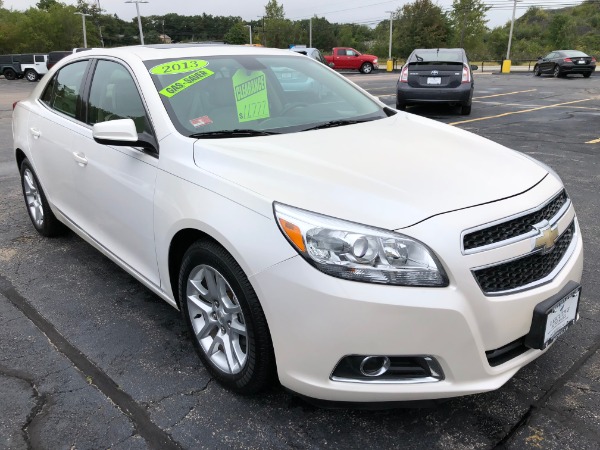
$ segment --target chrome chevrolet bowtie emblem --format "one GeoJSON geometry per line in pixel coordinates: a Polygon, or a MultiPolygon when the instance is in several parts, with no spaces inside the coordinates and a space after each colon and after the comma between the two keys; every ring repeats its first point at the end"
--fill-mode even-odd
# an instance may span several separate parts
{"type": "Polygon", "coordinates": [[[542,249],[543,253],[547,252],[553,248],[558,238],[558,228],[551,228],[549,224],[545,220],[545,223],[539,224],[533,227],[538,230],[539,234],[535,238],[534,249],[542,249]]]}
{"type": "Polygon", "coordinates": [[[440,73],[436,70],[432,70],[431,73],[431,75],[436,76],[440,73]]]}

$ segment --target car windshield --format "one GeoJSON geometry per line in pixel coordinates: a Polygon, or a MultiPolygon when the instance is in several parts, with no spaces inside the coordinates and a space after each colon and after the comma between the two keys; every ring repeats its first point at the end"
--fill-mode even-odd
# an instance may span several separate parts
{"type": "Polygon", "coordinates": [[[459,63],[462,64],[462,54],[459,50],[437,49],[426,49],[422,50],[416,50],[411,56],[410,63],[425,64],[429,64],[433,63],[437,64],[441,62],[459,63]]]}
{"type": "Polygon", "coordinates": [[[353,123],[384,118],[391,114],[366,95],[319,62],[296,56],[231,56],[227,56],[156,60],[145,62],[166,109],[176,128],[184,135],[198,137],[218,136],[227,137],[227,131],[234,131],[237,137],[295,132],[327,126],[340,126],[353,123]]]}
{"type": "Polygon", "coordinates": [[[569,51],[564,51],[562,52],[564,56],[569,57],[587,57],[588,55],[580,51],[572,50],[567,50],[569,51]]]}

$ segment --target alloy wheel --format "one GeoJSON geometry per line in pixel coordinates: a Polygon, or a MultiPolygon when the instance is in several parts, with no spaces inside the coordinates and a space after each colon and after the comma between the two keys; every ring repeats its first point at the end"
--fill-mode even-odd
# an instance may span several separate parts
{"type": "Polygon", "coordinates": [[[193,269],[188,277],[186,293],[188,314],[198,343],[210,361],[221,371],[227,374],[237,374],[244,368],[248,357],[248,340],[246,324],[243,313],[236,295],[227,280],[213,267],[206,265],[200,265],[193,269]]]}
{"type": "Polygon", "coordinates": [[[44,220],[44,215],[42,199],[35,179],[32,173],[29,169],[25,169],[23,176],[23,185],[27,204],[29,211],[29,213],[35,224],[39,228],[43,227],[44,220]]]}

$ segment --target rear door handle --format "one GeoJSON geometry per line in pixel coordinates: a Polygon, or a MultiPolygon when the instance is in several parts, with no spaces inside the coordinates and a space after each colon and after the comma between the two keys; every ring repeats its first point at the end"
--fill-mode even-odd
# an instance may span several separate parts
{"type": "Polygon", "coordinates": [[[30,131],[34,139],[38,139],[41,135],[41,131],[37,130],[37,129],[32,127],[31,129],[30,127],[30,131]]]}
{"type": "Polygon", "coordinates": [[[84,166],[87,165],[88,161],[84,154],[82,153],[77,152],[73,152],[73,156],[75,160],[80,166],[84,166]]]}

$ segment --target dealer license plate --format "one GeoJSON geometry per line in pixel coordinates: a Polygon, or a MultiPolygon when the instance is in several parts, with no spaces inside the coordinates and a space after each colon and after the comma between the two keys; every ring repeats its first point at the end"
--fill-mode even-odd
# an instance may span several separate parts
{"type": "Polygon", "coordinates": [[[544,339],[545,346],[555,339],[561,334],[575,321],[579,299],[580,289],[576,289],[560,301],[548,312],[547,317],[544,339]]]}
{"type": "Polygon", "coordinates": [[[570,290],[568,294],[560,296],[558,299],[554,297],[537,305],[534,311],[532,324],[530,332],[525,338],[525,345],[531,348],[544,349],[553,342],[571,326],[577,319],[578,309],[581,287],[573,283],[576,287],[570,290]]]}
{"type": "Polygon", "coordinates": [[[428,77],[427,80],[427,84],[430,85],[441,85],[441,77],[428,77]]]}

